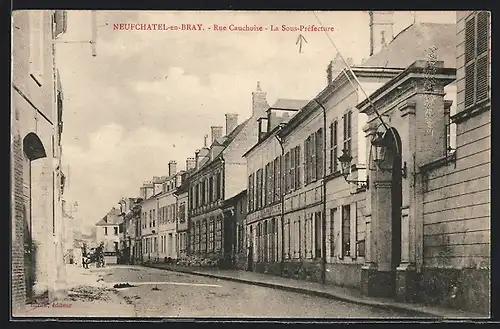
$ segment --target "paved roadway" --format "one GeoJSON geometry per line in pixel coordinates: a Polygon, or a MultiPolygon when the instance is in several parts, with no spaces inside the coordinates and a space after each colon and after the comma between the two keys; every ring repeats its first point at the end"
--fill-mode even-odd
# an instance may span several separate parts
{"type": "Polygon", "coordinates": [[[101,269],[96,269],[103,277],[105,282],[113,283],[130,283],[133,287],[119,289],[119,294],[135,306],[136,316],[143,317],[231,317],[296,318],[306,317],[337,318],[383,318],[406,317],[408,315],[386,310],[292,292],[193,275],[137,266],[111,266],[101,269]]]}

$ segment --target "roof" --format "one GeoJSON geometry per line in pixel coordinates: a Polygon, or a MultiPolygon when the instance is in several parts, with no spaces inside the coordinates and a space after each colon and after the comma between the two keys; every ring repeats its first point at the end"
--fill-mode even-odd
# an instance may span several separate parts
{"type": "Polygon", "coordinates": [[[456,24],[424,23],[417,23],[411,25],[402,31],[385,47],[362,63],[361,66],[381,67],[406,68],[417,60],[425,60],[427,51],[430,47],[435,46],[437,47],[436,51],[437,59],[444,62],[445,67],[456,68],[456,24]]]}
{"type": "Polygon", "coordinates": [[[225,136],[223,142],[221,143],[217,143],[218,146],[222,146],[218,152],[218,153],[214,154],[214,158],[210,161],[208,161],[201,166],[198,171],[199,171],[215,161],[216,160],[221,158],[223,150],[228,147],[247,123],[248,123],[249,119],[247,119],[242,123],[235,128],[230,134],[225,136]]]}
{"type": "Polygon", "coordinates": [[[99,226],[118,225],[122,220],[119,209],[113,207],[113,208],[108,212],[109,213],[94,225],[99,226]]]}
{"type": "Polygon", "coordinates": [[[286,99],[278,99],[271,107],[270,105],[270,109],[275,109],[294,110],[299,110],[309,102],[309,100],[286,99]]]}

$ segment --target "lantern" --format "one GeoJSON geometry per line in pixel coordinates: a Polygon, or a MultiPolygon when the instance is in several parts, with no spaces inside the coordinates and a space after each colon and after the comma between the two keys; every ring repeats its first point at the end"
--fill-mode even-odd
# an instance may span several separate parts
{"type": "Polygon", "coordinates": [[[347,149],[343,149],[343,153],[338,159],[341,164],[341,172],[345,179],[350,175],[351,171],[351,166],[352,156],[349,154],[347,149]]]}
{"type": "Polygon", "coordinates": [[[386,133],[378,132],[376,136],[372,141],[372,145],[373,151],[372,156],[373,154],[373,161],[378,165],[385,159],[386,149],[387,149],[386,140],[386,133]]]}

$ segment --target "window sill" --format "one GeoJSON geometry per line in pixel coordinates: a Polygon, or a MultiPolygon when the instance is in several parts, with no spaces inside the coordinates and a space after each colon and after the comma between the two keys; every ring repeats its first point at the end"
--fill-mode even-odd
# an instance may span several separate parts
{"type": "Polygon", "coordinates": [[[461,123],[477,115],[490,109],[491,107],[491,101],[489,98],[475,104],[469,106],[463,110],[457,113],[450,118],[451,122],[457,124],[461,123]]]}

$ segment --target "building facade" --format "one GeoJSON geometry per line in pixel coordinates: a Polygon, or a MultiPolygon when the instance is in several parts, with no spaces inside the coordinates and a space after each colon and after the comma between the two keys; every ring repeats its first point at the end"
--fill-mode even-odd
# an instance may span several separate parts
{"type": "Polygon", "coordinates": [[[97,246],[102,243],[104,244],[104,248],[105,264],[116,264],[118,261],[118,257],[120,238],[119,227],[123,220],[122,216],[122,212],[118,208],[112,207],[108,213],[101,220],[95,224],[96,228],[96,238],[95,245],[97,246]]]}
{"type": "Polygon", "coordinates": [[[259,83],[256,91],[252,93],[252,116],[241,124],[237,125],[237,114],[226,114],[226,135],[222,136],[223,127],[212,127],[212,138],[210,148],[206,147],[196,152],[196,168],[190,176],[189,205],[189,216],[191,231],[190,248],[197,257],[218,261],[228,261],[229,254],[224,249],[224,237],[234,230],[230,227],[224,227],[224,214],[222,210],[224,202],[236,195],[246,188],[246,160],[242,155],[257,142],[258,134],[254,128],[257,124],[259,118],[265,116],[265,111],[269,106],[266,99],[266,93],[261,90],[259,83]]]}
{"type": "Polygon", "coordinates": [[[141,218],[141,228],[142,250],[142,256],[143,262],[157,262],[159,258],[158,249],[158,224],[157,217],[158,201],[155,195],[160,193],[162,188],[162,183],[157,182],[156,186],[151,182],[145,182],[141,188],[141,197],[144,197],[141,208],[142,213],[141,218]]]}
{"type": "Polygon", "coordinates": [[[162,192],[157,196],[158,202],[159,239],[158,242],[159,257],[160,261],[166,261],[170,262],[176,260],[178,257],[178,251],[177,246],[178,242],[177,229],[177,198],[175,194],[176,190],[181,185],[182,171],[177,173],[175,161],[170,161],[168,165],[169,175],[164,179],[162,192]]]}
{"type": "Polygon", "coordinates": [[[223,240],[224,244],[223,248],[225,253],[224,260],[219,266],[223,268],[230,268],[247,269],[247,260],[246,239],[245,228],[246,224],[247,202],[246,195],[247,191],[243,190],[232,198],[225,200],[222,209],[224,216],[223,226],[225,227],[223,240]]]}
{"type": "Polygon", "coordinates": [[[187,260],[189,253],[189,228],[190,230],[188,213],[189,201],[189,176],[195,165],[195,161],[193,157],[186,160],[186,169],[181,176],[181,184],[174,193],[177,199],[177,225],[176,230],[178,238],[177,249],[178,260],[187,260]]]}
{"type": "Polygon", "coordinates": [[[64,295],[64,259],[62,241],[62,198],[64,175],[60,169],[62,122],[62,104],[63,100],[61,84],[55,64],[55,53],[54,40],[66,30],[65,13],[60,11],[15,11],[12,16],[13,32],[12,87],[11,156],[12,228],[12,301],[13,313],[22,310],[27,299],[49,291],[49,299],[55,299],[60,293],[64,295]]]}

